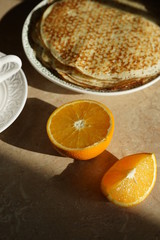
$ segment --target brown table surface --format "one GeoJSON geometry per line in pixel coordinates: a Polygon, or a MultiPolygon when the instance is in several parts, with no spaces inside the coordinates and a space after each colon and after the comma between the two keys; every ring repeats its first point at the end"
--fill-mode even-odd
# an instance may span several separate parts
{"type": "MultiPolygon", "coordinates": [[[[160,81],[146,89],[131,94],[118,96],[100,96],[76,93],[53,84],[42,76],[31,66],[24,53],[21,40],[21,32],[24,21],[30,11],[38,2],[33,0],[0,0],[0,52],[16,54],[22,59],[24,72],[28,82],[28,97],[24,108],[20,115],[10,127],[0,134],[0,240],[19,240],[31,239],[54,240],[71,239],[75,240],[106,239],[121,239],[126,240],[131,239],[160,240],[160,177],[159,173],[160,161],[160,81]],[[98,157],[89,161],[83,162],[61,156],[53,150],[46,134],[45,126],[50,113],[57,107],[64,103],[77,99],[94,99],[106,104],[113,112],[115,119],[115,131],[112,141],[107,150],[98,157]],[[152,192],[144,202],[134,207],[128,208],[120,208],[107,201],[100,191],[100,181],[104,173],[111,165],[115,159],[139,152],[154,152],[157,158],[158,172],[156,184],[152,192]]],[[[129,7],[132,11],[138,6],[138,12],[148,14],[159,23],[160,5],[155,1],[128,1],[129,7]]],[[[116,5],[124,8],[128,0],[116,5]]]]}

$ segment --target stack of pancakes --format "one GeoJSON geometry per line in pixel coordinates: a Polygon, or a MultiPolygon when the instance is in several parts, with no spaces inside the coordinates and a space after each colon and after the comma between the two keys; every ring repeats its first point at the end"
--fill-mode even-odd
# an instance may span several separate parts
{"type": "Polygon", "coordinates": [[[154,23],[140,16],[114,8],[110,7],[103,3],[97,1],[85,0],[63,0],[54,2],[45,10],[32,35],[33,39],[36,44],[36,53],[40,61],[48,68],[56,70],[61,77],[67,81],[84,88],[99,89],[107,89],[111,91],[130,89],[144,84],[150,81],[160,74],[160,28],[154,23]]]}

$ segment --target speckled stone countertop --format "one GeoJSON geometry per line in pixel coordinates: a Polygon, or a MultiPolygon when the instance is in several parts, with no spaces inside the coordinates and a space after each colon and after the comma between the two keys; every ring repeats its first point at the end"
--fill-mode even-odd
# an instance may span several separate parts
{"type": "MultiPolygon", "coordinates": [[[[0,134],[0,240],[88,240],[92,239],[101,240],[133,240],[137,239],[154,240],[160,240],[160,176],[159,172],[160,164],[160,81],[145,89],[131,94],[118,96],[99,96],[87,94],[80,94],[63,88],[52,83],[39,74],[31,65],[27,59],[22,48],[21,33],[24,21],[30,11],[38,2],[33,0],[0,0],[0,52],[16,54],[22,59],[24,72],[28,82],[28,97],[24,108],[20,115],[10,127],[0,134]],[[113,138],[107,150],[96,158],[86,162],[82,162],[60,156],[51,146],[46,134],[45,126],[50,113],[57,107],[64,103],[81,98],[97,100],[107,105],[113,112],[115,119],[115,129],[113,138]],[[156,184],[152,192],[144,202],[135,207],[127,208],[120,208],[107,201],[100,191],[100,181],[104,173],[115,161],[127,155],[140,152],[154,152],[157,158],[158,172],[156,184]]],[[[148,14],[159,23],[160,5],[155,1],[136,0],[136,1],[117,1],[120,7],[125,7],[127,2],[133,13],[138,4],[139,13],[148,14]]]]}

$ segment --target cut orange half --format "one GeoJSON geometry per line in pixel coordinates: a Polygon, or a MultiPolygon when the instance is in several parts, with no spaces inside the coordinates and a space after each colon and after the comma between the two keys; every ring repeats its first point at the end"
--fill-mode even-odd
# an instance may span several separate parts
{"type": "Polygon", "coordinates": [[[143,201],[150,193],[154,186],[156,180],[157,172],[157,168],[156,159],[154,154],[146,153],[140,153],[142,154],[137,154],[125,157],[114,164],[107,172],[102,179],[101,184],[101,188],[104,195],[112,202],[118,205],[126,207],[135,205],[143,201]]]}
{"type": "Polygon", "coordinates": [[[91,100],[78,100],[63,105],[55,110],[51,115],[48,120],[47,125],[47,133],[49,138],[53,145],[61,154],[66,155],[73,158],[81,160],[86,160],[95,157],[104,151],[107,147],[111,140],[113,134],[114,126],[114,119],[112,114],[110,110],[106,106],[99,102],[91,100]]]}

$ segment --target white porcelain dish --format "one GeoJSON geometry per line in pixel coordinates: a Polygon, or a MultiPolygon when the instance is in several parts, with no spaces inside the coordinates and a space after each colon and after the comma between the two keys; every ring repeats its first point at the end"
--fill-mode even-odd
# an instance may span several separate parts
{"type": "MultiPolygon", "coordinates": [[[[21,112],[22,111],[26,101],[27,97],[28,89],[27,80],[23,71],[20,69],[18,72],[11,77],[1,83],[0,84],[0,132],[4,131],[7,128],[14,122],[21,112]]],[[[0,56],[3,56],[4,54],[0,52],[0,56]]],[[[10,65],[6,66],[9,67],[9,66],[10,65]]]]}
{"type": "Polygon", "coordinates": [[[77,92],[84,93],[99,95],[103,95],[110,96],[126,94],[135,92],[146,88],[150,86],[160,80],[160,76],[150,82],[138,87],[134,88],[134,89],[119,91],[110,92],[105,90],[96,90],[85,88],[80,87],[67,82],[62,79],[61,79],[56,76],[39,62],[35,56],[34,52],[30,44],[29,39],[29,35],[28,37],[29,31],[29,27],[31,20],[32,16],[34,13],[36,11],[47,4],[48,0],[44,0],[38,4],[29,14],[24,23],[22,31],[22,42],[25,53],[28,59],[32,65],[39,73],[52,82],[57,84],[61,86],[77,92]]]}

